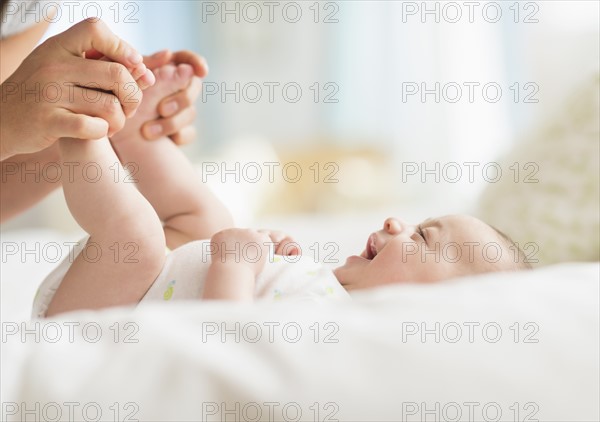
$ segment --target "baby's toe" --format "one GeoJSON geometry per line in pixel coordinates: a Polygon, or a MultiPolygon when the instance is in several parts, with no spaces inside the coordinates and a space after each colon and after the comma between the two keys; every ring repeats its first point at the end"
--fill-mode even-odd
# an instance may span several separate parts
{"type": "Polygon", "coordinates": [[[174,81],[173,80],[175,75],[176,69],[177,68],[173,65],[169,64],[161,67],[155,70],[154,73],[156,77],[157,83],[168,82],[174,81]]]}
{"type": "Polygon", "coordinates": [[[184,64],[179,64],[177,67],[177,76],[180,78],[187,78],[187,79],[191,78],[194,74],[194,70],[192,66],[188,64],[182,63],[184,64]]]}
{"type": "Polygon", "coordinates": [[[188,64],[178,64],[176,71],[176,76],[175,76],[179,90],[180,89],[186,88],[189,84],[191,80],[194,75],[194,70],[192,66],[188,64]]]}

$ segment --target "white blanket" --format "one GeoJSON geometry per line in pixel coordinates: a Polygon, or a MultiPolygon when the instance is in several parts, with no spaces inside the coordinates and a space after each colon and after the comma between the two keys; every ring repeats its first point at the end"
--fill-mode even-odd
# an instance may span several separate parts
{"type": "Polygon", "coordinates": [[[63,420],[92,419],[100,411],[102,420],[133,419],[148,421],[292,420],[389,421],[490,420],[599,421],[599,264],[587,264],[565,264],[523,273],[492,274],[429,285],[396,285],[353,295],[353,302],[311,307],[300,304],[252,304],[183,302],[176,304],[158,304],[134,311],[119,309],[65,315],[56,321],[36,327],[3,320],[2,363],[3,421],[21,420],[24,411],[52,420],[59,410],[63,420]]]}

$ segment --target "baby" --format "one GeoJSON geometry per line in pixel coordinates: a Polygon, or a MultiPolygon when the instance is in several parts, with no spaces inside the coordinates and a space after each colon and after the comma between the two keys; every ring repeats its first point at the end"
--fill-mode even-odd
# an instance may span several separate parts
{"type": "Polygon", "coordinates": [[[278,232],[234,228],[230,214],[220,201],[203,185],[189,161],[167,137],[151,142],[143,140],[140,130],[143,123],[155,117],[158,103],[163,98],[187,86],[193,75],[192,67],[184,64],[165,66],[155,71],[156,85],[145,91],[142,104],[123,130],[110,139],[88,140],[62,139],[59,146],[62,158],[64,194],[71,213],[89,237],[47,277],[39,289],[34,302],[33,317],[44,317],[70,311],[142,304],[156,300],[207,299],[250,301],[255,299],[348,300],[348,291],[401,282],[431,282],[469,274],[529,268],[524,255],[509,238],[481,221],[469,216],[446,216],[414,226],[396,218],[386,218],[382,228],[369,236],[364,251],[358,256],[350,256],[342,266],[332,271],[300,255],[300,249],[291,237],[278,232]],[[173,251],[165,254],[165,245],[173,251]]]}

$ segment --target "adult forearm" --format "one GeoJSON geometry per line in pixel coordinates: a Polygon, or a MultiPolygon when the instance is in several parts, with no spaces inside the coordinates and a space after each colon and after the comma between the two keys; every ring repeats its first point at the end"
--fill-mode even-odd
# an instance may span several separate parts
{"type": "Polygon", "coordinates": [[[9,138],[2,133],[0,133],[0,162],[1,162],[13,156],[14,156],[14,154],[9,147],[8,140],[4,141],[5,138],[9,138]]]}
{"type": "Polygon", "coordinates": [[[1,176],[0,193],[0,222],[5,222],[32,207],[61,185],[60,178],[60,165],[58,147],[54,145],[39,152],[31,154],[14,155],[0,163],[1,176]]]}
{"type": "Polygon", "coordinates": [[[18,67],[34,48],[47,29],[50,21],[42,20],[41,22],[26,30],[0,41],[0,82],[4,82],[18,67]]]}

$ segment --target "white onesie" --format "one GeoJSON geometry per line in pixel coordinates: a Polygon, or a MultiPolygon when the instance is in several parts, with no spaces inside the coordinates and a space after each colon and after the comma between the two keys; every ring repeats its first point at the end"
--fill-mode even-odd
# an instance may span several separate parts
{"type": "MultiPolygon", "coordinates": [[[[286,300],[321,302],[329,301],[350,300],[350,295],[340,284],[331,270],[307,256],[287,256],[271,255],[272,259],[268,259],[263,270],[256,279],[255,300],[281,301],[286,300]]],[[[197,300],[201,297],[207,272],[211,261],[211,249],[209,240],[189,242],[167,254],[164,268],[137,306],[143,306],[144,302],[156,301],[197,300]]],[[[32,318],[44,318],[50,302],[72,263],[79,254],[87,242],[87,238],[79,242],[72,253],[64,259],[54,271],[48,275],[39,288],[34,300],[32,318]]]]}

